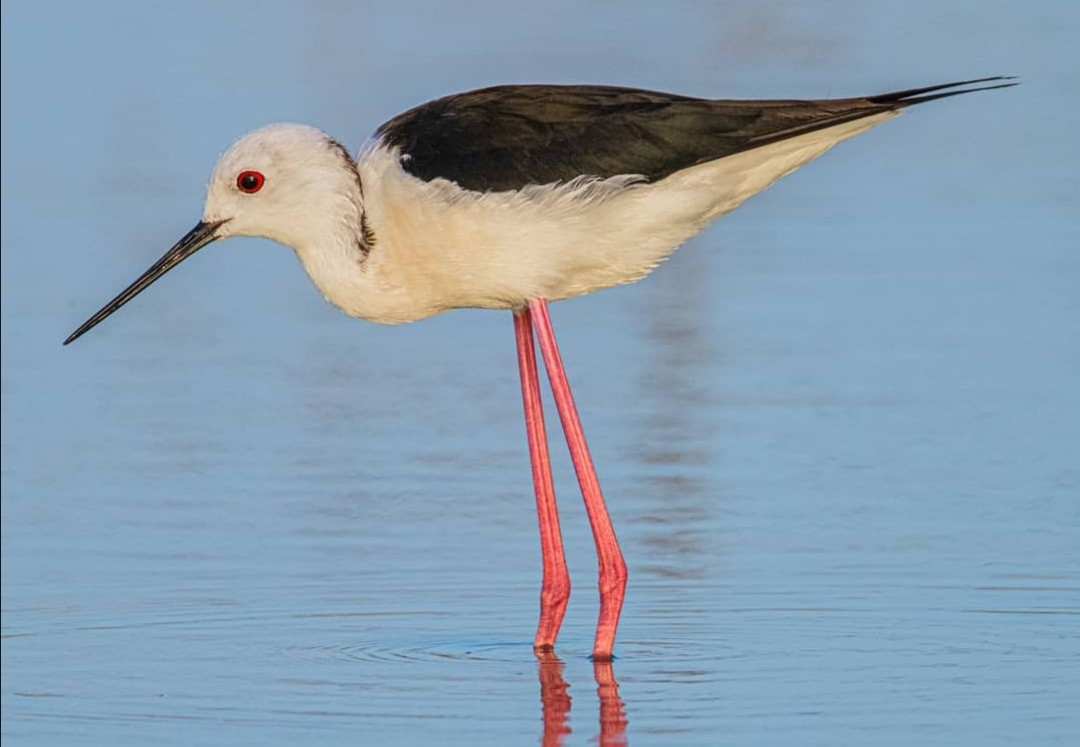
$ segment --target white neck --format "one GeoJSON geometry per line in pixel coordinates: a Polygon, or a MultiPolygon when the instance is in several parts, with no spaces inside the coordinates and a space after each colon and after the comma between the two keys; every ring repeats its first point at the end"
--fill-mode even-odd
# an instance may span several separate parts
{"type": "Polygon", "coordinates": [[[295,249],[307,273],[327,300],[350,315],[385,323],[408,321],[413,315],[395,312],[395,308],[409,306],[408,295],[400,284],[392,282],[384,275],[377,241],[366,220],[361,185],[353,172],[343,174],[336,188],[318,191],[309,204],[299,204],[288,222],[290,229],[286,234],[270,237],[295,249]]]}

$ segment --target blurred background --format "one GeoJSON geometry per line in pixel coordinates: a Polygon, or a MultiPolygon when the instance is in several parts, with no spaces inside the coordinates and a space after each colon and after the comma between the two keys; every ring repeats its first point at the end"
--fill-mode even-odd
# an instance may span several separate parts
{"type": "Polygon", "coordinates": [[[912,743],[968,744],[1067,743],[1080,731],[1080,645],[1075,631],[1080,604],[1080,166],[1076,146],[1080,6],[1069,2],[732,2],[364,3],[328,2],[5,2],[2,7],[2,737],[14,744],[523,744],[912,743]],[[460,311],[393,329],[348,319],[323,301],[288,250],[257,239],[215,244],[68,349],[62,339],[157,258],[200,218],[204,186],[218,154],[245,131],[274,120],[313,123],[356,151],[382,120],[442,94],[505,82],[608,83],[722,98],[851,96],[996,74],[1021,75],[1022,86],[928,104],[841,146],[725,217],[640,284],[554,305],[553,318],[632,577],[612,671],[587,661],[596,611],[592,542],[554,417],[548,419],[574,592],[555,662],[537,662],[531,653],[540,564],[510,318],[506,313],[460,311]]]}

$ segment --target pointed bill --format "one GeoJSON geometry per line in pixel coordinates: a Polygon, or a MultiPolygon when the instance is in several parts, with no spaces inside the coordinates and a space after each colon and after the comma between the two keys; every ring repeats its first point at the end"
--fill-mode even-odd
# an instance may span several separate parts
{"type": "Polygon", "coordinates": [[[200,221],[152,266],[135,281],[74,331],[62,344],[68,345],[105,319],[182,261],[218,238],[217,229],[224,221],[207,222],[200,221]]]}

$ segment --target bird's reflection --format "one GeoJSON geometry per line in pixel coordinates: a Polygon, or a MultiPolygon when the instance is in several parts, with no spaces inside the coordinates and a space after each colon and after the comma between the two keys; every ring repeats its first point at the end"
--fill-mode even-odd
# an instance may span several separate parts
{"type": "Polygon", "coordinates": [[[563,737],[570,732],[568,718],[571,705],[571,699],[568,692],[568,686],[563,675],[564,663],[552,652],[537,652],[541,702],[543,714],[543,732],[541,743],[543,747],[556,747],[562,744],[563,737]]]}
{"type": "Polygon", "coordinates": [[[599,701],[599,744],[603,747],[626,744],[625,736],[627,723],[623,702],[619,696],[618,683],[615,678],[612,661],[605,662],[594,662],[594,676],[597,686],[597,693],[599,701]]]}
{"type": "MultiPolygon", "coordinates": [[[[557,747],[563,744],[563,738],[571,732],[569,717],[572,701],[564,674],[564,663],[552,652],[537,652],[538,670],[543,717],[543,732],[541,740],[542,747],[557,747]]],[[[599,705],[599,733],[597,742],[603,747],[626,744],[627,721],[623,703],[619,695],[612,662],[594,662],[593,668],[599,705]]]]}

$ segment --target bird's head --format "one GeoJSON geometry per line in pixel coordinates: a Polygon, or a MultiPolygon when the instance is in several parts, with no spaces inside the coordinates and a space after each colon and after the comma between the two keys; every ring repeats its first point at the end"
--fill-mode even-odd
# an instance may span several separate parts
{"type": "Polygon", "coordinates": [[[277,124],[264,127],[247,134],[230,147],[219,159],[210,180],[202,219],[146,272],[71,334],[63,344],[68,344],[102,321],[171,269],[203,247],[219,239],[235,236],[261,236],[298,249],[305,244],[329,238],[327,233],[361,231],[363,210],[359,178],[355,163],[343,146],[317,129],[303,125],[277,124]]]}
{"type": "Polygon", "coordinates": [[[355,164],[344,147],[319,130],[303,125],[277,124],[261,128],[244,136],[223,154],[214,169],[208,187],[202,222],[216,225],[215,238],[231,236],[262,236],[295,248],[319,230],[321,216],[348,218],[340,214],[351,206],[360,209],[360,186],[355,164]]]}

